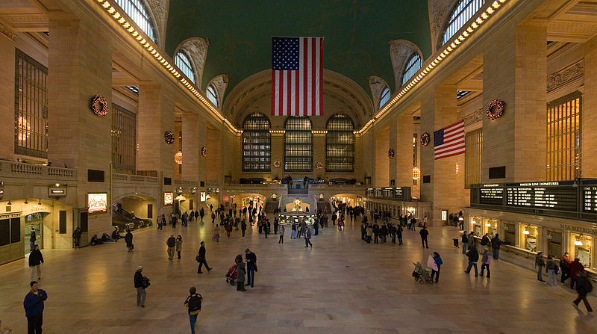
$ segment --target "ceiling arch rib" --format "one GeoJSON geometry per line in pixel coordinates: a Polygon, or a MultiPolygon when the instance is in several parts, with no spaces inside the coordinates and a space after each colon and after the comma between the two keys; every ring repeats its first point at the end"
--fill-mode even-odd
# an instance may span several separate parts
{"type": "Polygon", "coordinates": [[[397,39],[399,40],[390,40],[390,52],[394,73],[396,87],[397,91],[402,85],[402,79],[403,71],[407,61],[414,52],[417,52],[422,59],[424,59],[422,54],[420,50],[417,45],[407,40],[397,39]]]}

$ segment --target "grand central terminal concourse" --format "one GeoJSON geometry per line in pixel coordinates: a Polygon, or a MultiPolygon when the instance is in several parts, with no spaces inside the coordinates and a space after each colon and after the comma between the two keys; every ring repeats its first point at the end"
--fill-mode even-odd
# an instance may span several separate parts
{"type": "Polygon", "coordinates": [[[368,333],[563,333],[597,333],[597,67],[597,0],[267,0],[263,1],[163,0],[0,0],[0,334],[263,333],[363,334],[368,333]]]}

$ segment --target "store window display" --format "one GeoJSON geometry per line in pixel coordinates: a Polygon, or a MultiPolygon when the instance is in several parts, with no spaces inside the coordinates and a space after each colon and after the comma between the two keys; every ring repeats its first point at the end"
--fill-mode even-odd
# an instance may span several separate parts
{"type": "Polygon", "coordinates": [[[593,244],[593,239],[591,236],[587,236],[582,234],[572,234],[572,238],[574,247],[574,257],[579,259],[585,268],[591,268],[592,264],[591,257],[592,248],[593,244]]]}
{"type": "Polygon", "coordinates": [[[523,225],[522,227],[523,243],[523,248],[532,252],[536,252],[537,250],[537,246],[538,230],[536,226],[530,225],[523,225]]]}
{"type": "Polygon", "coordinates": [[[489,233],[489,236],[492,237],[496,234],[497,234],[497,229],[498,223],[497,225],[497,220],[493,219],[484,219],[484,225],[487,233],[489,233]]]}

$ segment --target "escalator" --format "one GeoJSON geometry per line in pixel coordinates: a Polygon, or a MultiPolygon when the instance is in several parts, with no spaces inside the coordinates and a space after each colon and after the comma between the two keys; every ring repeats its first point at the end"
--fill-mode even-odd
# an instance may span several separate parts
{"type": "Polygon", "coordinates": [[[123,209],[118,205],[112,205],[112,225],[118,228],[119,232],[123,232],[127,230],[127,229],[134,230],[150,226],[152,225],[152,221],[150,219],[146,219],[135,217],[134,215],[123,209]]]}

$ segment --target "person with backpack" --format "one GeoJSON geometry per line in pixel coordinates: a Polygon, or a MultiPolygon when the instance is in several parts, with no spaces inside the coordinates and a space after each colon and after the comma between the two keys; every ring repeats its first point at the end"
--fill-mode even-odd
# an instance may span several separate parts
{"type": "Polygon", "coordinates": [[[541,251],[537,253],[535,263],[535,267],[537,270],[537,279],[542,282],[544,282],[544,280],[542,278],[542,269],[545,265],[545,263],[543,259],[543,251],[542,253],[541,251]]]}
{"type": "Polygon", "coordinates": [[[578,294],[577,299],[573,301],[574,306],[577,307],[582,299],[586,308],[589,313],[593,311],[587,299],[587,294],[593,291],[593,287],[590,281],[586,276],[586,272],[583,267],[583,269],[577,273],[578,277],[576,281],[577,285],[576,289],[578,294]]]}
{"type": "Polygon", "coordinates": [[[209,272],[213,269],[208,266],[208,265],[206,261],[206,250],[204,246],[205,242],[201,240],[200,247],[197,257],[196,255],[196,261],[199,262],[198,271],[197,270],[198,275],[203,273],[201,270],[202,266],[204,265],[208,271],[209,272]]]}
{"type": "Polygon", "coordinates": [[[173,259],[175,253],[176,239],[172,233],[171,235],[167,240],[166,245],[167,243],[167,249],[168,259],[171,260],[173,259]]]}
{"type": "Polygon", "coordinates": [[[478,277],[478,273],[477,262],[479,258],[479,254],[475,246],[471,245],[467,254],[469,262],[467,269],[465,273],[469,274],[472,267],[474,266],[475,272],[475,277],[478,277]]]}
{"type": "Polygon", "coordinates": [[[548,285],[552,286],[551,282],[553,282],[553,286],[557,286],[557,278],[556,276],[559,270],[559,268],[554,259],[552,255],[549,255],[548,258],[546,268],[548,275],[548,285]]]}
{"type": "Polygon", "coordinates": [[[199,314],[201,310],[201,306],[203,299],[201,295],[197,293],[195,287],[191,287],[189,291],[190,295],[186,299],[183,306],[187,307],[190,321],[191,333],[194,334],[195,332],[195,325],[199,314]]]}
{"type": "Polygon", "coordinates": [[[143,308],[145,307],[146,293],[145,289],[149,286],[149,279],[142,275],[143,266],[139,266],[136,271],[134,275],[134,286],[137,291],[137,306],[143,308]]]}
{"type": "Polygon", "coordinates": [[[568,255],[568,251],[567,253],[566,251],[560,259],[561,279],[562,286],[564,283],[566,279],[570,278],[570,264],[571,262],[568,255]]]}

